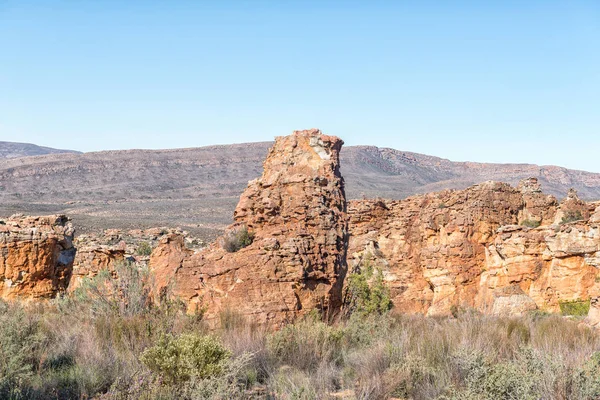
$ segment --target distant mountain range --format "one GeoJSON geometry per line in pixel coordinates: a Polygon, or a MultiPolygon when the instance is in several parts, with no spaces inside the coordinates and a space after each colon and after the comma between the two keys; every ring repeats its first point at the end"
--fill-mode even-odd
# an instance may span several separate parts
{"type": "Polygon", "coordinates": [[[63,153],[78,153],[80,152],[69,150],[63,150],[46,147],[38,146],[34,144],[0,141],[0,159],[9,158],[16,158],[30,156],[63,153]]]}
{"type": "MultiPolygon", "coordinates": [[[[33,213],[65,212],[73,217],[80,230],[96,229],[107,227],[138,227],[162,225],[174,225],[212,235],[228,223],[239,196],[249,181],[261,175],[263,161],[272,143],[268,142],[214,146],[187,149],[106,151],[80,154],[30,145],[27,151],[19,144],[0,142],[0,154],[12,154],[0,160],[0,216],[16,212],[33,213]],[[24,157],[16,155],[45,150],[53,154],[24,157]]],[[[347,198],[377,197],[400,199],[414,194],[441,190],[449,188],[459,189],[488,180],[504,181],[514,185],[522,178],[537,177],[545,191],[562,199],[570,187],[577,189],[581,197],[587,199],[600,199],[600,174],[574,170],[553,166],[540,166],[529,164],[493,164],[451,161],[436,157],[371,146],[347,146],[341,152],[341,170],[346,182],[347,198]]]]}

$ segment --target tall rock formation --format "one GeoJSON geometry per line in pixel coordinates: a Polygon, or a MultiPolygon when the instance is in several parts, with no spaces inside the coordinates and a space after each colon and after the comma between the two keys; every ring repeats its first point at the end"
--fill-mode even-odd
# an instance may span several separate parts
{"type": "Polygon", "coordinates": [[[64,215],[58,215],[39,217],[27,217],[16,215],[0,222],[0,298],[28,300],[34,299],[49,298],[66,289],[70,279],[75,255],[75,250],[72,243],[74,231],[72,225],[64,215]]]}
{"type": "Polygon", "coordinates": [[[293,319],[314,309],[333,312],[340,307],[343,282],[346,272],[347,215],[343,180],[339,171],[339,153],[343,143],[339,138],[324,135],[318,130],[295,131],[291,136],[277,138],[264,163],[264,171],[261,178],[250,182],[241,197],[234,215],[234,222],[223,236],[204,251],[186,257],[182,242],[171,239],[160,244],[153,254],[150,265],[155,271],[171,271],[163,276],[159,286],[166,287],[166,280],[173,280],[173,293],[187,302],[190,310],[202,307],[206,309],[206,318],[214,321],[219,312],[230,309],[247,316],[260,323],[277,323],[293,319]],[[226,250],[241,232],[250,244],[236,252],[226,250]],[[164,254],[172,258],[173,262],[166,262],[158,254],[164,254]]]}

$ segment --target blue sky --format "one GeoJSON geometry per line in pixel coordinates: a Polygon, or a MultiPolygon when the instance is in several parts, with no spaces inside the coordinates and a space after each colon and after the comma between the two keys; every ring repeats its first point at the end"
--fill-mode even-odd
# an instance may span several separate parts
{"type": "Polygon", "coordinates": [[[519,162],[561,165],[600,173],[600,1],[590,1],[273,1],[111,1],[21,1],[0,0],[0,140],[33,142],[37,144],[88,151],[108,149],[193,147],[213,144],[269,140],[297,129],[316,127],[343,138],[349,145],[370,144],[440,156],[458,161],[519,162]]]}

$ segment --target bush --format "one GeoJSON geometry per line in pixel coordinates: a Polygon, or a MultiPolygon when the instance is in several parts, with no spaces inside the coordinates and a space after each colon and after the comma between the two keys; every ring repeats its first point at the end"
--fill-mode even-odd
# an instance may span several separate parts
{"type": "Polygon", "coordinates": [[[498,363],[486,358],[484,354],[475,352],[459,354],[456,361],[459,368],[460,374],[464,376],[464,387],[460,390],[452,389],[450,399],[512,400],[510,399],[536,400],[540,398],[538,386],[544,371],[535,363],[536,359],[528,348],[518,353],[516,359],[498,363]]]}
{"type": "Polygon", "coordinates": [[[137,255],[144,256],[150,256],[152,252],[152,246],[147,242],[141,242],[138,246],[136,250],[137,255]]]}
{"type": "Polygon", "coordinates": [[[374,313],[383,314],[390,310],[392,306],[389,289],[383,281],[383,275],[380,269],[375,271],[369,264],[364,267],[357,269],[357,271],[350,274],[347,279],[347,285],[344,297],[344,304],[346,311],[346,315],[357,313],[364,315],[374,313]]]}
{"type": "Polygon", "coordinates": [[[569,301],[559,302],[560,311],[563,316],[587,316],[590,308],[590,300],[584,301],[569,301]]]}
{"type": "Polygon", "coordinates": [[[273,375],[269,383],[270,387],[277,396],[278,399],[303,400],[315,400],[320,398],[317,388],[315,388],[315,383],[307,373],[288,366],[284,366],[273,375]]]}
{"type": "Polygon", "coordinates": [[[0,299],[0,398],[18,398],[25,395],[26,390],[34,376],[37,368],[41,361],[41,350],[45,341],[40,322],[35,315],[28,313],[20,306],[7,304],[0,299]]]}
{"type": "Polygon", "coordinates": [[[561,224],[564,224],[572,222],[579,221],[584,219],[582,213],[579,211],[567,211],[563,217],[562,216],[561,224]]]}
{"type": "Polygon", "coordinates": [[[526,219],[522,221],[520,225],[531,228],[536,228],[540,226],[541,225],[541,221],[532,220],[528,219],[526,219]]]}
{"type": "Polygon", "coordinates": [[[202,336],[195,334],[183,334],[177,338],[170,335],[162,336],[155,345],[145,350],[141,357],[141,361],[153,372],[161,376],[164,382],[168,384],[175,384],[188,381],[193,377],[203,379],[218,376],[223,372],[225,363],[229,360],[231,353],[215,338],[211,336],[202,336]]]}
{"type": "MultiPolygon", "coordinates": [[[[456,318],[371,313],[367,315],[356,312],[331,324],[324,323],[316,314],[273,331],[229,310],[221,316],[222,327],[206,337],[201,323],[185,315],[177,304],[145,304],[137,307],[104,307],[105,298],[81,294],[82,304],[76,299],[34,307],[24,307],[0,302],[0,399],[96,399],[100,400],[203,399],[248,399],[252,398],[311,399],[344,398],[369,399],[401,398],[415,400],[437,399],[476,400],[501,399],[560,399],[579,400],[600,398],[600,332],[571,319],[539,312],[512,318],[482,315],[470,311],[457,313],[456,318]]],[[[137,275],[120,274],[115,287],[124,288],[119,301],[135,305],[145,292],[126,282],[137,275]]]]}
{"type": "Polygon", "coordinates": [[[341,355],[341,341],[344,334],[343,330],[337,328],[329,325],[315,318],[308,318],[295,324],[288,325],[268,337],[267,347],[271,356],[279,362],[285,365],[293,365],[299,369],[304,370],[313,370],[323,361],[337,361],[341,355]]]}
{"type": "Polygon", "coordinates": [[[253,242],[254,238],[254,232],[249,232],[247,226],[243,226],[231,231],[226,234],[223,238],[223,242],[222,246],[226,251],[231,253],[236,252],[248,246],[253,242]]]}
{"type": "Polygon", "coordinates": [[[80,285],[69,298],[64,300],[67,305],[79,307],[83,311],[90,312],[95,315],[101,315],[114,314],[132,316],[148,312],[152,309],[151,290],[151,279],[149,271],[146,267],[141,268],[129,262],[115,264],[114,274],[107,270],[101,270],[95,277],[83,279],[80,285]]]}

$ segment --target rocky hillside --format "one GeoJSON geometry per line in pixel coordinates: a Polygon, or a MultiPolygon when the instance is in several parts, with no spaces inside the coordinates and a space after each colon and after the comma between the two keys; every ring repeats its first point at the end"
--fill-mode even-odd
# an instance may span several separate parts
{"type": "Polygon", "coordinates": [[[490,180],[505,182],[516,186],[520,180],[532,177],[536,177],[546,192],[562,199],[571,187],[576,189],[581,197],[588,200],[600,199],[600,173],[593,173],[554,166],[540,166],[532,164],[500,164],[465,162],[456,162],[441,158],[421,154],[371,146],[356,146],[345,148],[341,154],[342,172],[347,183],[349,199],[381,197],[391,199],[401,199],[419,193],[426,193],[448,189],[464,189],[472,185],[490,180]]]}
{"type": "MultiPolygon", "coordinates": [[[[262,163],[273,142],[255,143],[155,151],[145,150],[110,151],[80,154],[55,154],[33,157],[0,160],[0,216],[20,212],[31,214],[66,213],[70,215],[79,232],[111,228],[133,229],[160,226],[180,226],[197,234],[213,237],[231,221],[231,215],[247,182],[260,176],[263,168],[262,163]]],[[[463,189],[474,184],[489,180],[503,181],[515,185],[523,178],[537,177],[547,193],[563,198],[571,187],[576,188],[583,199],[600,199],[600,174],[571,170],[559,167],[522,164],[487,164],[451,161],[435,157],[370,146],[345,147],[341,153],[341,172],[345,178],[348,199],[373,198],[402,199],[414,194],[449,189],[463,189]]]]}
{"type": "Polygon", "coordinates": [[[63,153],[80,153],[72,150],[64,150],[34,145],[35,144],[0,141],[0,159],[7,159],[41,155],[63,153]]]}

